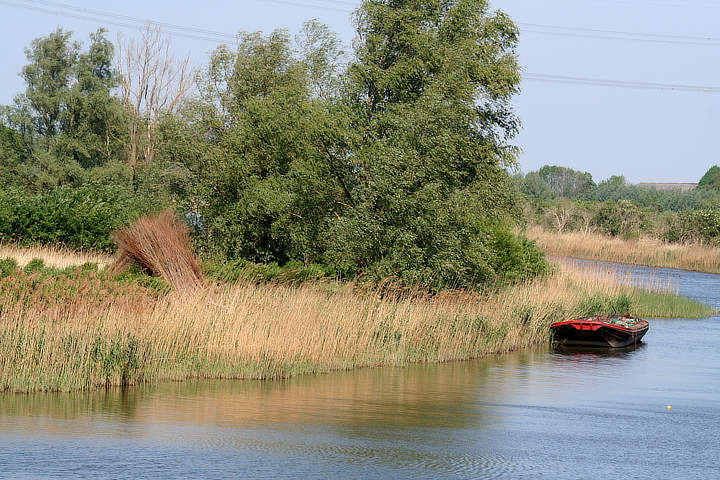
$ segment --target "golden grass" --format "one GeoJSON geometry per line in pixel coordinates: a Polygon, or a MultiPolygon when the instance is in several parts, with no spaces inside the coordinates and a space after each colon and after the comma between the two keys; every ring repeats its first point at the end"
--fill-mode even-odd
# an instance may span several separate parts
{"type": "Polygon", "coordinates": [[[199,266],[190,247],[189,234],[187,226],[179,220],[173,211],[166,210],[157,214],[140,218],[133,225],[113,235],[118,246],[118,255],[110,269],[119,274],[131,265],[135,264],[152,274],[159,276],[179,290],[192,290],[200,288],[204,285],[203,277],[199,266]]]}
{"type": "Polygon", "coordinates": [[[101,268],[107,266],[111,261],[110,257],[101,253],[86,252],[78,251],[60,247],[39,246],[35,247],[20,247],[10,244],[0,245],[0,259],[9,258],[15,259],[21,267],[26,266],[32,259],[42,259],[45,265],[60,268],[65,268],[90,263],[96,263],[101,268]]]}
{"type": "Polygon", "coordinates": [[[654,238],[625,239],[594,233],[571,232],[565,233],[549,232],[535,225],[526,232],[527,237],[534,240],[548,255],[565,256],[613,262],[672,268],[712,273],[720,273],[720,248],[704,245],[667,243],[654,238]]]}
{"type": "MultiPolygon", "coordinates": [[[[207,287],[190,294],[175,293],[160,297],[145,295],[140,306],[127,295],[111,295],[102,302],[82,301],[91,295],[77,296],[73,303],[59,297],[55,304],[34,299],[45,291],[15,299],[1,283],[0,390],[19,391],[56,390],[87,390],[100,386],[192,378],[275,378],[359,367],[407,364],[411,362],[460,360],[509,351],[549,342],[548,324],[555,321],[627,306],[635,291],[628,280],[608,270],[590,269],[567,263],[554,275],[483,296],[460,291],[429,298],[414,296],[390,299],[358,290],[352,285],[328,285],[308,284],[297,286],[241,284],[223,287],[207,287]]],[[[668,286],[659,281],[647,287],[657,292],[666,291],[668,286]]],[[[642,316],[647,305],[640,304],[630,312],[642,316]]]]}

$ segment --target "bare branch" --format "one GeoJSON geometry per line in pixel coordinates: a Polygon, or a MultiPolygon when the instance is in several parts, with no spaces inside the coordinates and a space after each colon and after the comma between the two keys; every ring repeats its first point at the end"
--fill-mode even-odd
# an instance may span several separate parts
{"type": "Polygon", "coordinates": [[[178,59],[170,52],[170,38],[162,34],[159,26],[148,23],[143,30],[139,44],[133,39],[118,38],[119,65],[121,84],[121,94],[124,105],[130,113],[130,152],[128,161],[133,166],[137,165],[142,150],[142,160],[146,163],[153,162],[156,138],[155,134],[157,123],[163,114],[172,114],[179,111],[193,86],[194,73],[189,66],[189,57],[178,59]],[[145,143],[141,145],[140,132],[145,131],[145,143]]]}

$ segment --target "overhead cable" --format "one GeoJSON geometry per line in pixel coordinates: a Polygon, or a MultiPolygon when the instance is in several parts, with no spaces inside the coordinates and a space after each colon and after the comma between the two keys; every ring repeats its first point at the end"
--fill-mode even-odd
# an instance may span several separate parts
{"type": "Polygon", "coordinates": [[[651,90],[668,90],[707,93],[720,93],[720,86],[708,86],[666,83],[644,82],[594,78],[532,73],[523,73],[522,78],[526,80],[553,83],[586,85],[651,90]]]}

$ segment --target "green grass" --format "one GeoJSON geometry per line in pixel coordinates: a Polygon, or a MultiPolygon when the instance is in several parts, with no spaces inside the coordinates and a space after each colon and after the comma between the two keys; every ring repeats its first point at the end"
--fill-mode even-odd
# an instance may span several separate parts
{"type": "Polygon", "coordinates": [[[651,318],[705,318],[713,316],[719,313],[718,310],[708,305],[683,296],[676,295],[673,293],[665,293],[649,292],[641,290],[636,290],[630,295],[630,300],[633,307],[632,311],[635,316],[651,318]]]}

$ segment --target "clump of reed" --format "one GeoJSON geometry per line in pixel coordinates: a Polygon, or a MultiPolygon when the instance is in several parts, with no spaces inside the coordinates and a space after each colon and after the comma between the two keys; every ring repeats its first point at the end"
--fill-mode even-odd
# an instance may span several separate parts
{"type": "Polygon", "coordinates": [[[140,218],[131,226],[115,234],[114,239],[118,247],[118,253],[115,261],[110,268],[111,273],[121,273],[131,266],[136,265],[146,272],[160,277],[178,289],[183,291],[201,288],[204,284],[202,273],[190,247],[188,227],[170,210],[166,210],[157,214],[140,218]]]}
{"type": "MultiPolygon", "coordinates": [[[[360,367],[457,360],[510,351],[549,342],[549,322],[608,311],[625,309],[640,316],[649,305],[635,302],[635,289],[629,281],[603,271],[570,264],[559,267],[555,274],[490,294],[481,295],[464,292],[424,297],[416,295],[383,296],[351,285],[306,283],[291,285],[244,282],[233,285],[205,287],[189,293],[173,292],[167,295],[143,297],[144,308],[130,308],[123,297],[115,298],[99,308],[80,294],[71,309],[40,308],[31,301],[19,301],[0,294],[3,321],[0,325],[0,390],[19,391],[56,390],[87,390],[102,386],[194,378],[276,378],[360,367]]],[[[675,299],[672,289],[658,283],[650,296],[661,293],[675,299]]]]}
{"type": "Polygon", "coordinates": [[[19,266],[23,267],[33,260],[38,259],[42,260],[45,265],[61,269],[91,263],[97,264],[99,268],[103,268],[109,264],[112,259],[107,255],[97,252],[87,252],[75,250],[59,246],[36,246],[24,247],[12,244],[0,244],[0,259],[10,258],[15,260],[19,266]]]}
{"type": "Polygon", "coordinates": [[[634,239],[626,239],[589,232],[571,232],[561,233],[549,232],[537,226],[529,229],[526,233],[529,238],[535,240],[540,248],[550,255],[563,256],[614,262],[689,270],[712,273],[720,273],[720,248],[698,244],[678,244],[664,242],[658,239],[645,237],[634,239]]]}
{"type": "Polygon", "coordinates": [[[34,259],[22,268],[13,258],[0,259],[0,319],[6,319],[10,311],[23,311],[31,317],[58,319],[70,318],[77,312],[92,312],[99,313],[105,311],[109,305],[121,306],[120,310],[123,314],[138,315],[150,311],[156,299],[167,294],[170,286],[159,284],[146,276],[134,275],[130,272],[120,277],[112,277],[98,270],[96,263],[61,269],[46,266],[42,260],[34,259]]]}

